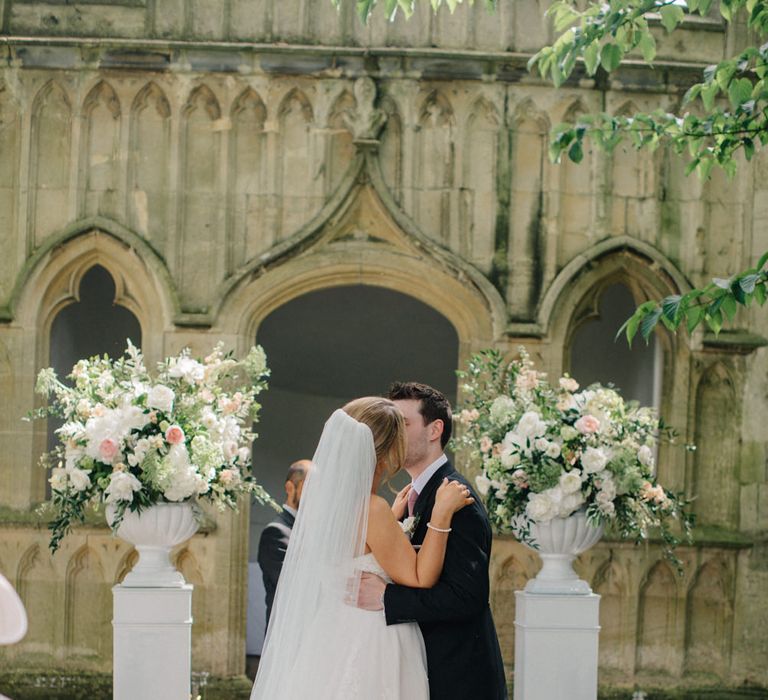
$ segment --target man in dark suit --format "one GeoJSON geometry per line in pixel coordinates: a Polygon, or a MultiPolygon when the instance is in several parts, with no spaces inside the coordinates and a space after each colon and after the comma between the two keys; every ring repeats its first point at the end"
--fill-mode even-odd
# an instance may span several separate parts
{"type": "Polygon", "coordinates": [[[430,697],[441,700],[504,700],[508,697],[502,659],[489,604],[489,564],[492,536],[489,521],[480,500],[463,476],[454,470],[443,451],[450,437],[452,424],[450,404],[440,392],[422,383],[394,384],[387,396],[398,405],[405,419],[408,446],[405,468],[413,480],[409,498],[409,514],[418,518],[411,541],[415,545],[421,544],[426,534],[437,490],[444,477],[459,481],[470,487],[475,503],[459,511],[453,517],[442,574],[437,584],[431,589],[420,589],[390,584],[371,574],[364,574],[361,582],[358,606],[370,610],[383,610],[388,625],[415,621],[419,623],[426,645],[430,697]]]}
{"type": "Polygon", "coordinates": [[[266,595],[266,621],[268,625],[275,593],[290,537],[297,513],[304,481],[308,470],[313,463],[308,460],[299,460],[291,465],[287,473],[285,485],[286,498],[282,511],[275,520],[266,525],[261,535],[258,551],[257,561],[261,567],[266,595]]]}

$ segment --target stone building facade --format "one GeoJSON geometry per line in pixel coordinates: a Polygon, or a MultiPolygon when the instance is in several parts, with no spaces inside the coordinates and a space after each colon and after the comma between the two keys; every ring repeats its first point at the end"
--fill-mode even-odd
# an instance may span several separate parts
{"type": "MultiPolygon", "coordinates": [[[[557,91],[524,69],[532,52],[551,40],[542,1],[503,2],[495,16],[478,6],[430,15],[425,1],[408,24],[378,17],[362,28],[350,1],[338,14],[327,0],[0,0],[0,554],[0,567],[34,613],[25,642],[0,652],[3,669],[110,672],[111,663],[110,589],[132,564],[134,553],[96,521],[78,528],[53,558],[34,506],[46,497],[45,473],[35,465],[46,444],[46,426],[19,421],[35,404],[34,375],[51,361],[52,328],[62,311],[80,302],[81,282],[96,265],[108,272],[114,284],[114,304],[135,316],[146,356],[153,361],[187,346],[202,354],[219,339],[241,353],[253,342],[264,319],[291,300],[330,287],[361,285],[390,289],[421,301],[449,320],[457,334],[459,360],[489,345],[512,353],[523,343],[550,374],[573,368],[571,348],[580,329],[599,318],[605,290],[622,284],[637,302],[678,292],[746,267],[768,248],[768,156],[760,154],[729,183],[718,173],[707,184],[684,176],[684,161],[670,153],[589,152],[582,164],[550,164],[546,134],[553,124],[589,110],[625,111],[675,105],[702,66],[728,56],[746,40],[746,29],[693,19],[670,38],[660,35],[656,69],[632,63],[600,82],[577,76],[557,91]]],[[[768,687],[768,493],[764,420],[768,391],[768,353],[760,348],[768,329],[765,311],[752,309],[739,315],[734,332],[657,335],[656,368],[660,411],[697,450],[663,449],[658,463],[663,483],[697,496],[698,543],[682,549],[683,577],[660,559],[658,546],[605,541],[579,560],[580,571],[601,595],[601,684],[610,687],[768,687]]],[[[244,672],[248,514],[221,516],[175,554],[194,591],[193,667],[233,695],[244,672]]],[[[514,593],[536,570],[535,555],[502,536],[494,544],[492,600],[506,663],[513,665],[514,593]]]]}

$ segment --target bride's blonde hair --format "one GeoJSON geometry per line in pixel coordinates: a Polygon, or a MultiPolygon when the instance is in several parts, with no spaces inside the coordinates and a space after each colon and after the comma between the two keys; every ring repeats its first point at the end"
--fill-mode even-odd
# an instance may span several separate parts
{"type": "Polygon", "coordinates": [[[368,426],[372,431],[377,464],[383,461],[385,465],[385,480],[390,479],[400,471],[404,464],[406,453],[406,437],[404,420],[400,411],[391,400],[379,397],[361,397],[346,404],[342,409],[352,418],[368,426]]]}

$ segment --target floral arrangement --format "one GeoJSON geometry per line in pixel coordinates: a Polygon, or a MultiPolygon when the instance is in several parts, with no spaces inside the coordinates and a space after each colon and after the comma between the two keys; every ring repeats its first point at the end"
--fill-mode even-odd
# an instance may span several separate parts
{"type": "Polygon", "coordinates": [[[520,348],[519,358],[507,364],[498,351],[490,350],[473,355],[466,371],[459,372],[466,399],[458,418],[464,429],[460,442],[483,467],[475,482],[486,503],[492,523],[500,532],[511,532],[525,543],[535,546],[530,533],[531,524],[566,517],[583,508],[591,525],[608,525],[622,537],[641,541],[655,529],[663,539],[666,554],[675,562],[673,550],[682,536],[689,540],[693,517],[686,511],[687,500],[664,489],[656,480],[654,449],[660,436],[671,440],[675,433],[660,422],[653,409],[626,402],[615,389],[595,384],[579,392],[579,384],[566,373],[554,388],[547,382],[545,374],[536,370],[524,348],[520,348]]]}
{"type": "Polygon", "coordinates": [[[48,405],[31,414],[32,419],[58,415],[64,422],[56,431],[59,444],[42,458],[43,464],[50,469],[51,499],[45,506],[53,510],[51,548],[54,552],[75,521],[84,521],[86,507],[112,503],[115,511],[111,527],[116,531],[127,509],[137,512],[155,503],[207,499],[220,509],[236,507],[239,496],[251,492],[261,503],[272,500],[251,474],[251,445],[256,436],[251,425],[257,420],[260,406],[255,397],[265,388],[268,371],[264,349],[255,346],[240,363],[218,345],[202,362],[191,357],[188,349],[159,363],[154,377],[147,371],[141,351],[129,342],[124,356],[112,361],[108,356],[79,360],[68,376],[69,383],[61,382],[52,368],[42,369],[37,378],[36,391],[48,397],[48,405]]]}

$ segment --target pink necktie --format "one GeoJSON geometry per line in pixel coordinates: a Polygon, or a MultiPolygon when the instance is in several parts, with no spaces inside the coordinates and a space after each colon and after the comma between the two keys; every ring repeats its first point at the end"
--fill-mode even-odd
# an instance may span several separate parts
{"type": "Polygon", "coordinates": [[[409,518],[413,516],[414,507],[419,495],[419,493],[412,487],[408,494],[407,502],[409,518]]]}

